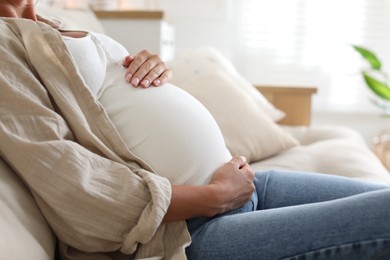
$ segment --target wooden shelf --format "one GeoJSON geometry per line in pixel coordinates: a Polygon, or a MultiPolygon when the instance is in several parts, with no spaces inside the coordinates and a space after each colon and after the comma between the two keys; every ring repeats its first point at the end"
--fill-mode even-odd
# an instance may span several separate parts
{"type": "Polygon", "coordinates": [[[102,19],[150,19],[161,20],[165,19],[165,16],[164,11],[156,10],[94,10],[95,15],[99,18],[102,19]]]}
{"type": "Polygon", "coordinates": [[[256,85],[255,87],[277,108],[283,111],[287,115],[283,119],[278,122],[279,124],[290,125],[310,125],[311,121],[312,97],[317,91],[317,87],[307,87],[285,86],[264,86],[256,85]]]}

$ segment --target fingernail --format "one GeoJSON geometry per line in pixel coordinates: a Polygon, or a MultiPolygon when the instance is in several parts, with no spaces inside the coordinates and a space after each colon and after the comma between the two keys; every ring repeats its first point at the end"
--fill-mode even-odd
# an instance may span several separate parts
{"type": "Polygon", "coordinates": [[[149,80],[146,79],[142,81],[141,84],[142,87],[147,88],[149,85],[149,80]]]}
{"type": "Polygon", "coordinates": [[[122,62],[122,66],[126,68],[130,65],[128,64],[129,62],[128,57],[125,57],[122,62]]]}
{"type": "Polygon", "coordinates": [[[133,75],[129,74],[125,76],[127,77],[125,78],[128,83],[129,81],[129,84],[132,77],[132,76],[133,75]]]}
{"type": "Polygon", "coordinates": [[[161,83],[161,81],[160,80],[156,80],[153,82],[155,86],[159,86],[161,83]]]}
{"type": "Polygon", "coordinates": [[[138,86],[139,82],[139,79],[138,78],[134,78],[131,82],[132,85],[137,86],[138,86]]]}

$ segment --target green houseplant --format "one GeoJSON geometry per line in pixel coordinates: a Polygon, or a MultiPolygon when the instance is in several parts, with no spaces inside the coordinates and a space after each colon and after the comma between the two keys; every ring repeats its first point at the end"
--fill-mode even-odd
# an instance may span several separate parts
{"type": "MultiPolygon", "coordinates": [[[[389,78],[387,74],[383,71],[382,64],[375,53],[365,48],[356,45],[352,45],[353,47],[368,63],[370,65],[368,69],[362,70],[361,73],[366,84],[369,88],[375,95],[377,98],[373,100],[374,104],[383,109],[386,116],[390,118],[390,95],[389,78]]],[[[386,168],[390,171],[390,128],[382,130],[378,136],[374,138],[373,143],[373,148],[374,152],[378,157],[386,168]]]]}
{"type": "Polygon", "coordinates": [[[352,46],[362,57],[371,66],[367,69],[363,69],[361,73],[364,80],[369,89],[374,93],[377,98],[373,99],[374,104],[383,109],[386,115],[390,116],[390,93],[389,78],[385,71],[384,73],[382,66],[382,62],[378,58],[376,54],[370,50],[361,46],[353,45],[352,46]]]}

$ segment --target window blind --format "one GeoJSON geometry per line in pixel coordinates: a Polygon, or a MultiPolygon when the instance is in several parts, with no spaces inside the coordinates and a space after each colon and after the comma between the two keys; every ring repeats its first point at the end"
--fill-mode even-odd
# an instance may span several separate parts
{"type": "Polygon", "coordinates": [[[316,86],[320,89],[315,105],[321,109],[354,109],[369,106],[369,92],[360,76],[361,69],[367,66],[357,53],[352,49],[351,44],[362,45],[374,51],[381,58],[385,68],[390,66],[390,1],[386,0],[243,0],[236,1],[237,19],[237,30],[236,47],[234,59],[240,71],[250,80],[255,83],[264,84],[305,85],[316,86]]]}

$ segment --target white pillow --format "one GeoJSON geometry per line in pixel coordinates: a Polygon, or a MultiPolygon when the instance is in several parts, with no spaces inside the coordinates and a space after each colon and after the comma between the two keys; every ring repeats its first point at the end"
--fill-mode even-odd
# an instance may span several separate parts
{"type": "Polygon", "coordinates": [[[385,184],[390,184],[390,174],[367,145],[360,134],[354,129],[342,126],[332,125],[325,125],[327,126],[301,127],[297,130],[296,127],[286,128],[286,131],[294,131],[293,135],[299,137],[301,145],[297,146],[274,157],[250,165],[256,170],[273,169],[295,170],[311,172],[316,172],[341,176],[385,184]]]}
{"type": "Polygon", "coordinates": [[[171,82],[173,84],[180,87],[184,83],[189,80],[196,77],[201,74],[218,69],[225,72],[225,77],[227,77],[231,80],[231,84],[233,84],[237,87],[237,91],[241,90],[251,97],[259,107],[263,109],[266,114],[271,117],[273,121],[279,121],[285,116],[284,112],[274,107],[252,84],[239,74],[237,70],[229,60],[216,49],[211,47],[203,47],[205,48],[194,49],[183,54],[179,57],[168,62],[168,66],[173,70],[173,78],[171,82]]]}
{"type": "Polygon", "coordinates": [[[241,155],[246,157],[250,163],[256,161],[272,156],[299,143],[288,134],[270,118],[260,106],[245,92],[240,89],[225,70],[217,67],[216,68],[200,72],[189,79],[182,81],[180,87],[192,95],[202,103],[210,112],[217,122],[221,130],[228,148],[232,155],[241,155]]]}
{"type": "Polygon", "coordinates": [[[104,89],[99,100],[105,108],[107,112],[130,151],[151,166],[156,173],[169,179],[172,184],[178,184],[201,185],[209,183],[214,171],[224,163],[230,160],[231,156],[225,145],[220,129],[212,116],[202,104],[186,92],[170,84],[159,87],[151,87],[147,89],[133,87],[124,81],[123,71],[117,70],[123,80],[122,84],[112,84],[104,89]]]}
{"type": "Polygon", "coordinates": [[[56,239],[48,224],[42,214],[30,192],[15,173],[10,169],[4,161],[0,158],[0,234],[0,259],[32,259],[47,260],[54,259],[55,245],[56,239]]]}

